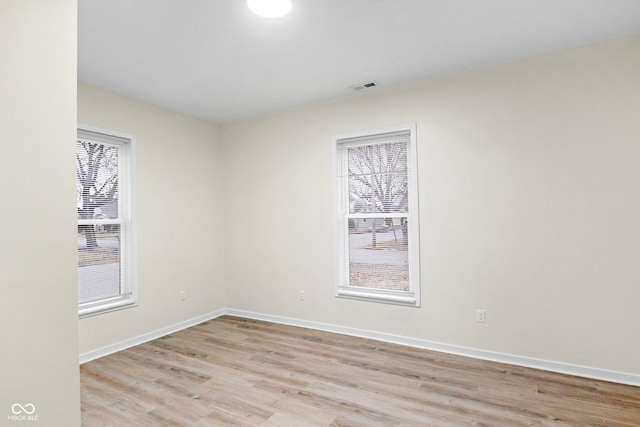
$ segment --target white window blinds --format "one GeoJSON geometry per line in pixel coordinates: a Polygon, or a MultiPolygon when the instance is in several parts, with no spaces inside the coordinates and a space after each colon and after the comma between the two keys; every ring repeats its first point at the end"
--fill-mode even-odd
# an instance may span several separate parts
{"type": "Polygon", "coordinates": [[[338,295],[382,300],[417,305],[418,273],[417,233],[412,232],[416,207],[415,200],[415,170],[410,169],[415,163],[412,128],[408,127],[398,131],[367,134],[337,139],[339,203],[339,274],[338,295]]]}
{"type": "Polygon", "coordinates": [[[129,303],[132,291],[130,276],[130,229],[129,212],[130,159],[129,155],[131,140],[83,129],[79,129],[76,146],[78,245],[78,301],[81,314],[92,312],[123,303],[129,303]]]}

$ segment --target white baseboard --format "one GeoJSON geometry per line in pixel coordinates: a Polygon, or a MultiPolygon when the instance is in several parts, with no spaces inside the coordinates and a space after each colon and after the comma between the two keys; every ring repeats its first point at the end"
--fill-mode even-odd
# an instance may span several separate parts
{"type": "Polygon", "coordinates": [[[520,366],[588,378],[636,386],[640,386],[640,375],[601,369],[539,359],[446,344],[400,336],[316,322],[312,322],[289,318],[231,309],[226,309],[225,314],[235,316],[301,327],[352,336],[371,339],[418,348],[462,356],[520,366]]]}
{"type": "Polygon", "coordinates": [[[635,386],[640,387],[640,375],[582,366],[477,349],[370,331],[322,323],[232,309],[222,309],[145,334],[79,355],[81,364],[161,337],[198,324],[224,315],[228,315],[312,329],[375,340],[479,359],[538,369],[565,374],[635,386]]]}
{"type": "Polygon", "coordinates": [[[112,344],[86,353],[80,354],[79,359],[81,364],[85,363],[98,358],[147,342],[196,325],[201,323],[221,316],[225,314],[225,310],[221,309],[214,312],[209,313],[160,329],[129,339],[112,344]]]}

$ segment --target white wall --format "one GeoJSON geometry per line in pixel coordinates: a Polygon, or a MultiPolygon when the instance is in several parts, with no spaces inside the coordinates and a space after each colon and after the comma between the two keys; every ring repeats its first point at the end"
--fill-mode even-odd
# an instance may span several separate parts
{"type": "Polygon", "coordinates": [[[11,1],[0,0],[0,130],[2,150],[0,160],[0,281],[2,292],[0,299],[0,425],[19,425],[22,421],[11,421],[13,404],[34,405],[32,417],[39,417],[33,425],[52,426],[80,426],[76,268],[77,264],[75,234],[74,145],[76,118],[76,0],[33,0],[11,1]]]}
{"type": "Polygon", "coordinates": [[[569,51],[361,95],[220,127],[80,83],[78,90],[78,121],[137,135],[138,143],[138,196],[141,303],[139,307],[80,320],[80,354],[90,353],[225,308],[335,325],[525,357],[640,375],[640,342],[635,339],[640,315],[634,304],[639,300],[640,202],[635,183],[640,179],[640,126],[635,117],[640,109],[640,97],[634,89],[640,82],[640,35],[569,51]],[[417,122],[420,190],[423,296],[421,309],[334,298],[333,282],[334,180],[332,135],[411,122],[417,122]],[[475,323],[475,308],[487,309],[487,324],[475,323]],[[188,299],[180,303],[178,294],[187,289],[188,299]],[[306,301],[298,301],[298,290],[305,290],[306,301]]]}
{"type": "Polygon", "coordinates": [[[215,125],[80,83],[78,87],[78,122],[120,131],[135,135],[138,143],[137,187],[138,240],[140,299],[140,306],[80,320],[80,355],[91,352],[202,316],[225,307],[223,251],[223,234],[222,165],[219,152],[219,128],[215,125]],[[188,294],[186,300],[180,301],[179,294],[182,289],[188,294]]]}
{"type": "Polygon", "coordinates": [[[380,332],[419,339],[639,375],[640,275],[640,94],[640,35],[592,46],[358,96],[221,127],[226,189],[225,209],[227,229],[226,256],[227,305],[235,309],[380,332]],[[334,298],[333,282],[334,190],[332,136],[338,133],[376,128],[411,122],[417,123],[418,138],[422,289],[421,309],[334,298]],[[475,308],[487,309],[487,324],[475,323],[475,308]],[[298,289],[306,291],[306,301],[298,301],[298,289]]]}

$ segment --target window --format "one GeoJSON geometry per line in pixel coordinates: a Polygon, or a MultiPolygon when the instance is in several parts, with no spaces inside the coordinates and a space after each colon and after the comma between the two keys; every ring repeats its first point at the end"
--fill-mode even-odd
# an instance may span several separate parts
{"type": "Polygon", "coordinates": [[[133,137],[91,127],[83,126],[78,129],[76,158],[77,184],[78,297],[79,313],[82,317],[131,306],[137,305],[137,291],[134,273],[133,257],[134,253],[134,239],[132,215],[132,198],[133,178],[132,169],[135,141],[133,137]]]}
{"type": "Polygon", "coordinates": [[[415,124],[367,132],[362,132],[336,137],[338,194],[337,259],[337,296],[419,306],[419,237],[418,226],[415,124]]]}

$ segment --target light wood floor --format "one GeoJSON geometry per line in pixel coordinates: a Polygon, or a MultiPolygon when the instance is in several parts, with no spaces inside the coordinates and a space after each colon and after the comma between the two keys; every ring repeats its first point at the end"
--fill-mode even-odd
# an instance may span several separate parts
{"type": "Polygon", "coordinates": [[[433,352],[375,341],[252,320],[226,316],[82,365],[81,369],[82,415],[83,426],[367,426],[640,426],[640,388],[592,380],[433,352]]]}

